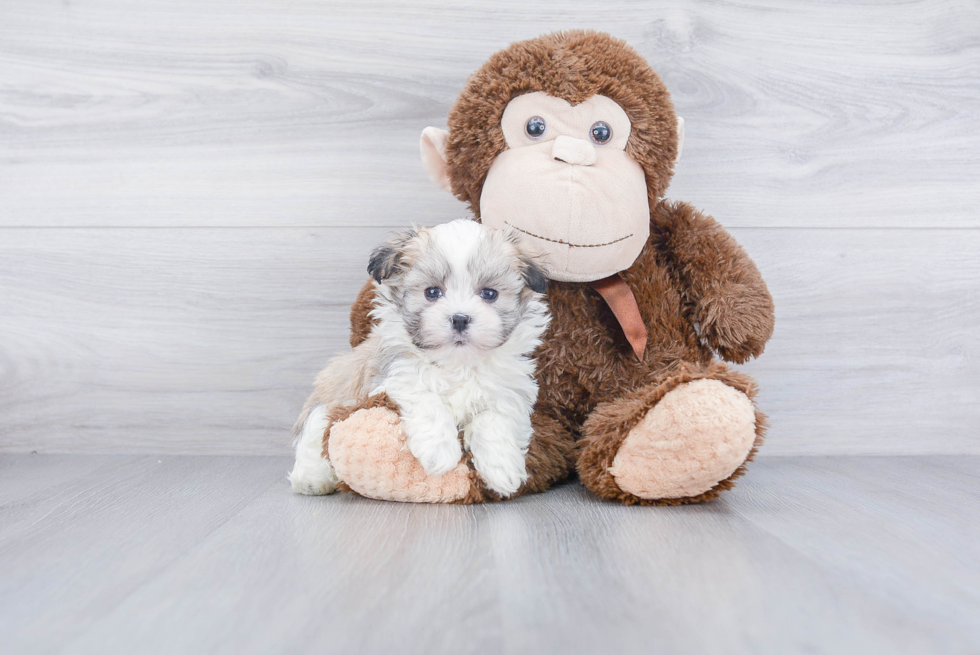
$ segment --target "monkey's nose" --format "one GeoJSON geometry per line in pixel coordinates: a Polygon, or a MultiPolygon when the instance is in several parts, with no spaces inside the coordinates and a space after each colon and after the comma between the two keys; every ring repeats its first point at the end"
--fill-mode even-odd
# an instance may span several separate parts
{"type": "Polygon", "coordinates": [[[596,152],[594,146],[586,140],[560,135],[554,141],[552,151],[552,155],[554,159],[574,165],[593,165],[596,161],[596,152]]]}
{"type": "Polygon", "coordinates": [[[471,321],[471,316],[460,314],[456,314],[451,317],[451,321],[454,331],[461,333],[465,331],[471,321]]]}

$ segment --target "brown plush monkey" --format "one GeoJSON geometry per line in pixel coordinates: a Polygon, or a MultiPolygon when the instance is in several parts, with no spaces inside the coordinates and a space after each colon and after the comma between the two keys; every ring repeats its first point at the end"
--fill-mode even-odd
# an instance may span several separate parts
{"type": "MultiPolygon", "coordinates": [[[[422,160],[430,179],[469,204],[477,219],[495,227],[509,225],[524,234],[524,245],[542,255],[552,281],[547,296],[554,319],[536,355],[540,393],[533,421],[535,432],[527,457],[529,479],[518,494],[543,491],[577,470],[581,480],[596,495],[630,504],[677,504],[708,501],[732,486],[762,441],[765,417],[754,408],[754,381],[712,358],[740,363],[761,354],[773,328],[773,304],[764,281],[744,250],[712,219],[684,203],[663,200],[684,133],[662,81],[642,57],[621,41],[599,32],[561,32],[514,44],[495,55],[471,77],[449,116],[449,132],[427,127],[422,136],[422,160]]],[[[477,502],[495,499],[466,461],[441,478],[428,477],[404,446],[395,405],[376,396],[334,418],[324,450],[347,487],[374,498],[436,502],[477,502]]],[[[352,345],[366,337],[373,289],[366,285],[352,308],[352,345]]]]}

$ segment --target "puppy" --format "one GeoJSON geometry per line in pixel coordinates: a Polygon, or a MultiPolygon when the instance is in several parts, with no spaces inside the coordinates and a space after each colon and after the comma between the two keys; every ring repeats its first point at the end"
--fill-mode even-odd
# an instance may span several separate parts
{"type": "Polygon", "coordinates": [[[518,234],[492,230],[465,218],[437,226],[405,232],[372,253],[368,269],[376,284],[375,309],[370,313],[376,323],[367,339],[348,354],[337,357],[317,376],[313,391],[293,431],[297,436],[295,467],[289,475],[294,491],[305,494],[333,493],[339,480],[324,453],[323,440],[334,407],[354,405],[368,396],[384,392],[399,406],[409,449],[429,475],[441,476],[460,462],[465,447],[472,455],[472,463],[489,488],[505,497],[514,494],[527,478],[525,457],[532,434],[530,417],[538,392],[531,356],[550,320],[542,294],[548,282],[539,266],[518,248],[518,234]]]}

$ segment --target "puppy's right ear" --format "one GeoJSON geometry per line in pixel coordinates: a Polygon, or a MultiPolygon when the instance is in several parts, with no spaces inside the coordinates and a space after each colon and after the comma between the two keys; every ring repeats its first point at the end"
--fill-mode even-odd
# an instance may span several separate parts
{"type": "Polygon", "coordinates": [[[398,265],[399,254],[397,250],[386,244],[387,245],[379,247],[372,252],[367,269],[368,273],[379,283],[393,275],[398,265]]]}
{"type": "Polygon", "coordinates": [[[405,262],[405,249],[409,241],[418,235],[413,229],[398,236],[382,246],[378,247],[372,252],[367,269],[368,273],[379,283],[392,277],[403,269],[405,262]]]}

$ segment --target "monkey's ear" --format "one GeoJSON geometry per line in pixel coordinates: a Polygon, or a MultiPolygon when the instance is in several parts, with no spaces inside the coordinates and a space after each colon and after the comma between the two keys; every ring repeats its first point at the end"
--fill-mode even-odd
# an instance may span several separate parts
{"type": "Polygon", "coordinates": [[[450,132],[434,127],[426,127],[422,133],[420,141],[421,158],[424,170],[431,181],[439,187],[447,191],[452,191],[447,168],[446,155],[446,146],[450,132]]]}
{"type": "Polygon", "coordinates": [[[388,242],[373,251],[370,258],[367,269],[368,273],[379,283],[390,278],[402,270],[406,261],[406,246],[411,239],[417,236],[417,231],[413,229],[398,235],[388,242]]]}
{"type": "Polygon", "coordinates": [[[685,132],[685,120],[679,116],[677,118],[677,135],[678,139],[677,152],[675,158],[675,164],[680,159],[683,148],[685,132]]]}
{"type": "Polygon", "coordinates": [[[522,276],[527,287],[533,291],[539,293],[543,293],[547,291],[548,281],[544,272],[532,258],[523,257],[522,260],[522,276]]]}

